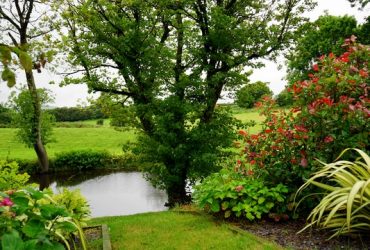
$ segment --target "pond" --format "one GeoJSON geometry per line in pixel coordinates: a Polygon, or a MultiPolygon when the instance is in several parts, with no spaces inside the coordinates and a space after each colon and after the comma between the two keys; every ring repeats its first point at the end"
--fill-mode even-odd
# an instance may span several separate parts
{"type": "Polygon", "coordinates": [[[163,211],[168,209],[164,205],[167,201],[167,196],[165,192],[154,188],[143,176],[141,172],[114,172],[106,173],[98,172],[88,173],[72,174],[60,176],[43,176],[42,180],[35,180],[38,182],[46,180],[51,188],[56,192],[63,187],[71,189],[79,189],[90,205],[92,217],[108,216],[123,215],[127,215],[146,212],[163,211]]]}

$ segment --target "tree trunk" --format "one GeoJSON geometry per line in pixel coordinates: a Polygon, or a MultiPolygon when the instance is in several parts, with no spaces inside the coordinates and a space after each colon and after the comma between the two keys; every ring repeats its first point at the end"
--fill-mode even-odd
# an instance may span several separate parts
{"type": "Polygon", "coordinates": [[[167,187],[168,203],[165,205],[171,208],[175,206],[176,205],[187,204],[191,202],[191,198],[190,194],[187,193],[186,188],[186,179],[182,180],[180,181],[182,182],[177,183],[173,183],[167,187]]]}
{"type": "Polygon", "coordinates": [[[32,126],[31,130],[34,137],[33,147],[37,155],[41,173],[47,173],[49,169],[49,162],[47,153],[42,141],[41,134],[41,107],[40,100],[35,83],[33,73],[30,69],[30,71],[25,70],[28,88],[32,99],[33,110],[34,109],[32,126]]]}

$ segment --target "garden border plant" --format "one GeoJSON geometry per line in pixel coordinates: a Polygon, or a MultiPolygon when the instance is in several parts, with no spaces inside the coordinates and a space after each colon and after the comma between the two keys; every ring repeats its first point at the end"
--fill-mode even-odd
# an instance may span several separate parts
{"type": "Polygon", "coordinates": [[[370,157],[364,152],[358,149],[352,149],[362,157],[357,159],[353,162],[344,160],[338,160],[351,149],[347,149],[343,151],[335,162],[327,164],[322,162],[323,167],[317,172],[297,191],[297,195],[310,185],[313,185],[323,190],[324,194],[320,202],[311,212],[307,220],[309,224],[300,231],[300,233],[311,227],[316,227],[329,230],[333,233],[330,238],[341,235],[362,234],[370,232],[370,157]]]}
{"type": "MultiPolygon", "coordinates": [[[[318,169],[319,164],[313,160],[317,158],[325,162],[331,162],[337,157],[337,153],[349,147],[358,148],[369,152],[370,139],[368,135],[370,128],[370,100],[368,96],[370,80],[368,71],[369,67],[370,47],[356,43],[356,38],[353,36],[345,41],[346,52],[336,58],[333,54],[320,56],[317,63],[313,64],[308,80],[297,82],[292,85],[289,90],[293,95],[295,102],[293,108],[287,111],[276,108],[274,101],[267,97],[257,105],[262,108],[262,113],[266,118],[262,125],[262,132],[255,134],[250,134],[243,130],[239,131],[243,141],[244,145],[240,144],[242,157],[238,162],[238,170],[242,175],[253,171],[253,175],[257,178],[262,178],[267,186],[273,186],[281,183],[287,186],[289,190],[289,196],[285,205],[285,211],[292,211],[294,206],[294,195],[296,191],[312,173],[318,169]]],[[[311,210],[320,200],[312,196],[311,199],[306,199],[300,208],[303,213],[311,210]]],[[[316,192],[308,187],[304,192],[308,193],[316,192]]]]}

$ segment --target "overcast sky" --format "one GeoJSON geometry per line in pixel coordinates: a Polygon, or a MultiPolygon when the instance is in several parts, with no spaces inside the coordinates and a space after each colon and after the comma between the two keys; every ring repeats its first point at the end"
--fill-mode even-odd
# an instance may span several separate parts
{"type": "MultiPolygon", "coordinates": [[[[55,99],[53,106],[75,106],[79,104],[87,103],[86,99],[89,95],[87,89],[84,85],[76,85],[63,87],[59,87],[58,84],[51,85],[47,84],[51,81],[60,82],[61,78],[52,74],[45,69],[41,74],[35,73],[36,82],[39,88],[48,88],[54,93],[55,99]]],[[[348,15],[354,15],[359,23],[363,23],[365,19],[370,11],[370,7],[369,6],[365,9],[361,11],[356,8],[351,8],[350,3],[346,0],[318,0],[318,5],[315,10],[308,14],[308,15],[312,21],[316,20],[320,15],[323,15],[326,9],[330,15],[336,15],[338,16],[347,14],[348,15]]],[[[276,63],[265,61],[266,67],[254,71],[251,77],[251,81],[262,81],[270,83],[270,87],[275,94],[278,94],[284,87],[286,83],[282,79],[285,75],[285,69],[278,70],[277,64],[276,63]]],[[[10,92],[14,90],[7,87],[5,82],[0,81],[0,103],[7,102],[10,92]]],[[[24,81],[24,78],[21,73],[16,75],[18,83],[24,81]]]]}

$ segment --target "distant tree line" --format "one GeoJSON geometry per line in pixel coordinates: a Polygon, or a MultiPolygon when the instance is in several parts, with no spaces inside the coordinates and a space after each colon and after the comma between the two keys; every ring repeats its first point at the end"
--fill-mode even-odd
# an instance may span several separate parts
{"type": "Polygon", "coordinates": [[[64,122],[79,121],[95,119],[102,119],[107,118],[107,115],[103,113],[101,109],[94,105],[90,105],[92,106],[82,107],[59,107],[48,110],[50,114],[54,115],[56,123],[57,122],[64,122]]]}
{"type": "Polygon", "coordinates": [[[0,128],[5,127],[9,127],[11,123],[12,120],[11,115],[11,110],[3,104],[0,103],[0,128]]]}
{"type": "MultiPolygon", "coordinates": [[[[107,114],[103,113],[101,109],[95,105],[84,107],[60,107],[49,109],[47,113],[55,117],[55,122],[64,122],[79,121],[97,119],[101,119],[108,118],[107,114]]],[[[14,113],[12,108],[0,103],[0,128],[9,127],[15,125],[13,119],[14,121],[14,113]]]]}

